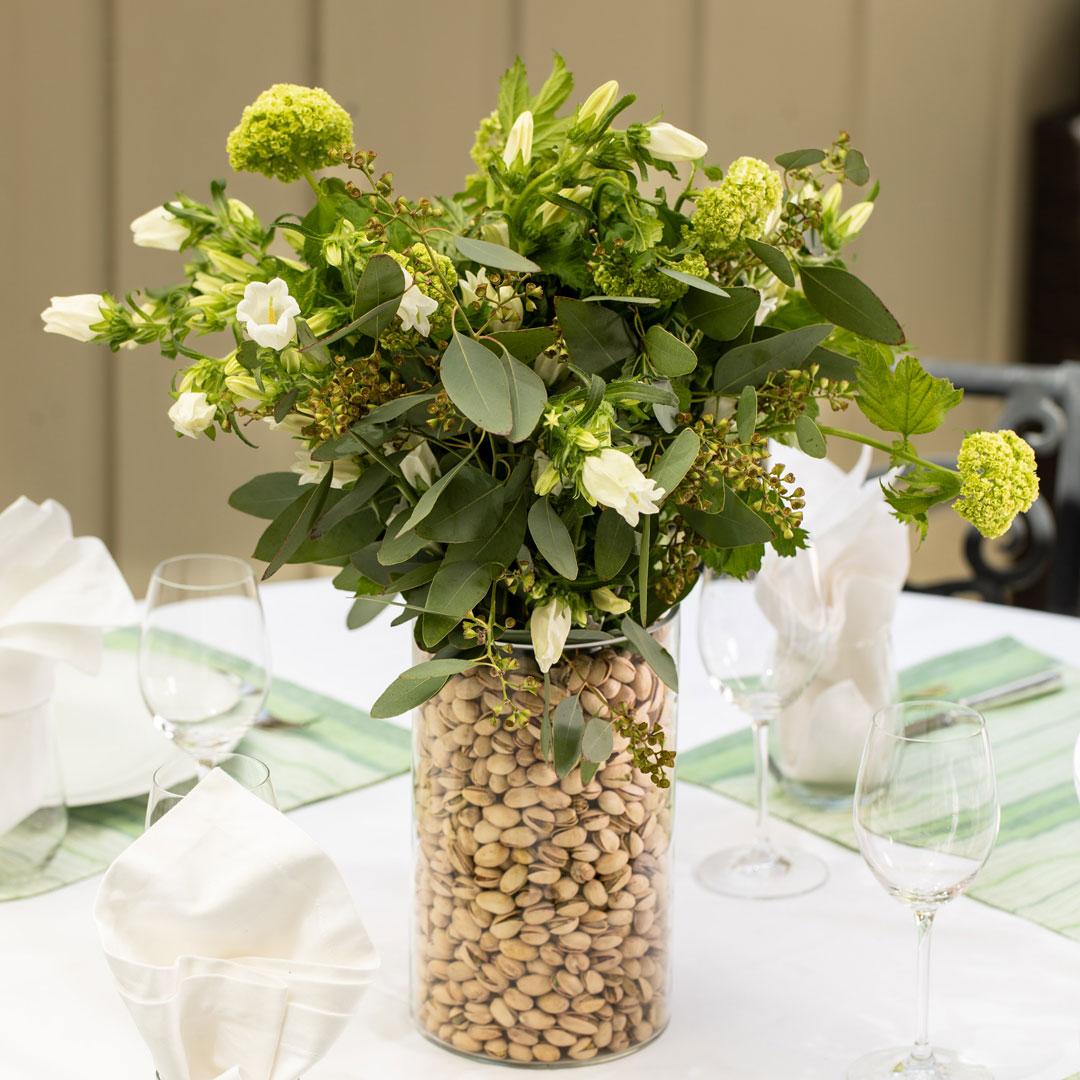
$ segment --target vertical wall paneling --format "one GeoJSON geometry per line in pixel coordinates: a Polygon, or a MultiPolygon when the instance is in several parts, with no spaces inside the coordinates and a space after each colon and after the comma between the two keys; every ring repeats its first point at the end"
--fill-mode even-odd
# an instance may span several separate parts
{"type": "Polygon", "coordinates": [[[108,420],[106,371],[111,360],[107,351],[43,332],[39,315],[52,296],[101,291],[105,284],[107,235],[101,208],[106,204],[105,165],[107,152],[103,70],[107,28],[104,0],[65,5],[62,18],[53,5],[17,4],[5,9],[4,29],[0,36],[0,74],[6,106],[2,112],[4,154],[4,257],[0,262],[0,304],[3,308],[6,338],[2,361],[4,401],[0,437],[0,509],[22,493],[38,500],[53,496],[69,508],[77,531],[108,536],[106,442],[108,420]]]}

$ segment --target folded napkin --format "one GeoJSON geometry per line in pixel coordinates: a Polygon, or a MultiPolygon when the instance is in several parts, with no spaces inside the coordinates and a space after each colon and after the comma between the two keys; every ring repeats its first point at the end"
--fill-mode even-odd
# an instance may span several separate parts
{"type": "Polygon", "coordinates": [[[96,672],[102,657],[103,627],[135,622],[136,611],[132,595],[104,544],[94,537],[73,538],[69,513],[52,499],[39,505],[22,496],[0,514],[0,837],[41,806],[53,774],[49,728],[48,702],[52,692],[55,662],[68,662],[90,673],[96,672]]]}
{"type": "Polygon", "coordinates": [[[339,870],[303,831],[222,771],[214,770],[112,863],[101,886],[93,909],[105,952],[123,998],[151,1052],[161,1080],[294,1080],[323,1056],[346,1027],[379,964],[339,870]]]}
{"type": "MultiPolygon", "coordinates": [[[[908,532],[891,514],[876,479],[867,479],[871,451],[866,447],[852,471],[846,473],[827,459],[815,459],[786,446],[775,451],[807,494],[804,524],[816,555],[827,616],[830,642],[818,673],[805,692],[781,713],[778,736],[781,771],[789,778],[815,784],[849,784],[855,780],[868,726],[875,711],[896,695],[889,634],[898,598],[910,566],[908,532]]],[[[799,579],[793,574],[773,586],[787,604],[796,609],[806,601],[795,592],[799,579]]],[[[767,564],[762,577],[770,577],[767,564]]]]}

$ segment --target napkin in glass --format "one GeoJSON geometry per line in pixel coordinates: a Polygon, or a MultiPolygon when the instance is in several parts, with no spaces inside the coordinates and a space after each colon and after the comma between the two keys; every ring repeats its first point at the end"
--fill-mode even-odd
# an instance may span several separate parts
{"type": "Polygon", "coordinates": [[[133,623],[137,615],[132,595],[105,545],[95,537],[74,537],[69,513],[52,499],[39,505],[22,496],[0,514],[0,837],[7,833],[49,799],[54,773],[49,732],[48,702],[53,690],[55,663],[64,661],[92,674],[99,668],[103,649],[103,627],[133,623]]]}
{"type": "Polygon", "coordinates": [[[149,1048],[161,1080],[296,1080],[328,1051],[350,1021],[379,961],[339,870],[303,831],[222,771],[214,770],[114,861],[104,878],[93,909],[102,943],[122,997],[149,1048]]]}
{"type": "MultiPolygon", "coordinates": [[[[806,492],[805,527],[815,550],[829,629],[829,644],[819,671],[807,689],[781,715],[777,731],[778,764],[784,777],[807,785],[853,787],[868,726],[876,710],[896,697],[890,633],[897,602],[911,563],[907,529],[891,515],[877,479],[867,479],[871,450],[865,448],[854,468],[847,473],[826,459],[815,459],[785,445],[774,451],[806,492]]],[[[798,596],[786,596],[785,602],[797,606],[798,596]]],[[[785,582],[774,586],[783,594],[785,582]]]]}

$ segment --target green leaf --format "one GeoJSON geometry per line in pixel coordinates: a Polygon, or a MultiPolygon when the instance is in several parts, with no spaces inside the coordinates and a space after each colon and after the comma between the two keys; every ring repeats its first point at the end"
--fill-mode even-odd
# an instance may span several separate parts
{"type": "Polygon", "coordinates": [[[431,511],[442,492],[456,474],[465,464],[468,459],[464,458],[433,483],[421,496],[405,522],[395,535],[399,537],[410,529],[414,529],[431,511]]]}
{"type": "Polygon", "coordinates": [[[678,691],[678,676],[676,664],[668,652],[640,625],[627,615],[621,620],[621,628],[629,643],[643,658],[656,675],[673,691],[678,691]]]}
{"type": "Polygon", "coordinates": [[[300,475],[290,472],[279,472],[257,476],[232,492],[228,499],[229,506],[244,513],[260,518],[271,520],[277,517],[282,511],[297,499],[300,475]]]}
{"type": "Polygon", "coordinates": [[[423,623],[423,638],[426,646],[430,648],[442,640],[487,593],[491,584],[491,575],[487,566],[465,561],[442,564],[431,583],[426,602],[426,610],[423,623]]]}
{"type": "Polygon", "coordinates": [[[525,539],[527,523],[527,497],[522,495],[507,510],[487,538],[466,543],[448,545],[444,561],[470,561],[480,564],[494,564],[500,567],[508,566],[517,556],[525,539]]]}
{"type": "Polygon", "coordinates": [[[376,462],[366,469],[348,492],[321,515],[312,530],[311,537],[316,540],[328,532],[355,512],[367,506],[391,477],[391,473],[376,462]]]}
{"type": "Polygon", "coordinates": [[[449,677],[475,666],[475,660],[435,659],[417,665],[403,673],[381,694],[372,707],[370,713],[373,718],[382,719],[397,716],[423,704],[440,691],[449,677]]]}
{"type": "Polygon", "coordinates": [[[827,154],[819,149],[803,149],[780,154],[775,158],[775,162],[786,171],[807,168],[824,160],[827,154]]]}
{"type": "Polygon", "coordinates": [[[417,406],[425,404],[435,399],[436,393],[413,393],[396,398],[377,406],[351,426],[353,430],[362,431],[366,428],[378,424],[385,424],[398,418],[417,406]]]}
{"type": "Polygon", "coordinates": [[[665,450],[651,470],[650,477],[656,484],[664,490],[665,498],[671,494],[682,480],[694,462],[700,449],[700,439],[696,432],[689,428],[684,428],[665,450]]]}
{"type": "Polygon", "coordinates": [[[652,520],[651,516],[643,516],[640,525],[641,534],[639,550],[638,573],[638,592],[642,624],[648,625],[647,615],[649,575],[651,548],[651,534],[652,520]]]}
{"type": "Polygon", "coordinates": [[[834,330],[830,324],[813,324],[733,348],[722,357],[714,370],[713,389],[721,394],[735,394],[745,386],[760,386],[771,372],[799,368],[811,353],[834,330]]]}
{"type": "Polygon", "coordinates": [[[568,530],[562,520],[547,499],[538,499],[530,508],[528,515],[528,523],[529,531],[539,551],[559,575],[570,580],[577,579],[578,565],[573,543],[568,530]]]}
{"type": "Polygon", "coordinates": [[[868,182],[870,175],[864,156],[859,150],[852,148],[847,151],[844,166],[844,176],[857,186],[864,185],[868,182]]]}
{"type": "Polygon", "coordinates": [[[309,357],[325,367],[330,365],[332,359],[329,349],[320,344],[304,319],[296,317],[296,325],[298,342],[301,350],[309,357]]]}
{"type": "Polygon", "coordinates": [[[564,698],[554,710],[552,736],[555,770],[558,776],[565,777],[570,773],[579,760],[584,729],[584,717],[579,697],[575,695],[564,698]]]}
{"type": "Polygon", "coordinates": [[[635,532],[615,509],[605,508],[601,514],[597,524],[594,551],[595,568],[599,579],[609,580],[617,575],[621,571],[633,549],[635,532]]]}
{"type": "Polygon", "coordinates": [[[894,368],[890,367],[888,350],[866,345],[862,350],[859,364],[856,402],[863,414],[881,430],[897,432],[906,439],[914,434],[925,434],[939,428],[950,410],[960,403],[964,392],[955,388],[947,379],[934,377],[924,370],[916,358],[908,355],[899,360],[894,368]]]}
{"type": "Polygon", "coordinates": [[[349,630],[357,629],[370,622],[375,618],[388,606],[381,601],[366,597],[359,597],[352,604],[346,618],[346,625],[349,630]]]}
{"type": "Polygon", "coordinates": [[[420,537],[445,543],[470,541],[482,538],[489,532],[491,521],[497,519],[502,510],[504,498],[504,486],[488,472],[468,465],[460,470],[442,492],[431,511],[414,529],[420,537]]]}
{"type": "Polygon", "coordinates": [[[389,588],[393,591],[404,593],[428,584],[435,576],[441,564],[440,560],[435,559],[426,563],[405,570],[398,568],[396,577],[393,568],[391,572],[391,584],[389,588]]]}
{"type": "Polygon", "coordinates": [[[536,96],[531,99],[531,108],[535,117],[542,117],[546,114],[555,112],[567,99],[574,86],[573,76],[567,71],[565,61],[557,52],[554,56],[552,71],[536,96]]]}
{"type": "Polygon", "coordinates": [[[750,249],[773,274],[788,287],[795,287],[795,276],[790,263],[784,253],[777,248],[758,240],[748,239],[747,242],[750,249]]]}
{"type": "Polygon", "coordinates": [[[589,374],[600,374],[631,356],[637,351],[634,339],[624,320],[618,313],[596,304],[591,304],[565,297],[555,297],[555,305],[557,318],[573,362],[589,374]]]}
{"type": "Polygon", "coordinates": [[[551,327],[539,327],[522,330],[493,332],[488,336],[502,345],[511,356],[523,362],[531,362],[542,352],[554,344],[558,339],[558,331],[551,327]]]}
{"type": "Polygon", "coordinates": [[[723,507],[718,513],[709,513],[684,506],[680,508],[680,515],[697,533],[716,547],[731,548],[767,542],[776,535],[769,523],[752,509],[733,491],[725,487],[723,507]]]}
{"type": "Polygon", "coordinates": [[[452,402],[475,424],[482,429],[500,435],[508,435],[513,428],[513,412],[507,373],[501,359],[473,339],[464,337],[455,331],[441,359],[440,368],[443,385],[452,402]]]}
{"type": "Polygon", "coordinates": [[[661,266],[656,268],[662,273],[686,286],[721,297],[728,297],[730,293],[711,281],[683,271],[661,266]]]}
{"type": "Polygon", "coordinates": [[[933,465],[924,465],[910,471],[900,478],[905,485],[902,489],[892,485],[881,484],[883,493],[898,520],[916,525],[925,540],[928,524],[927,512],[936,504],[953,498],[960,493],[961,479],[953,470],[933,465]]]}
{"type": "Polygon", "coordinates": [[[581,746],[582,757],[588,762],[595,764],[601,764],[607,761],[613,752],[613,732],[611,723],[597,716],[593,716],[586,723],[582,737],[581,746]]]}
{"type": "Polygon", "coordinates": [[[515,272],[540,272],[541,268],[535,263],[506,246],[478,239],[455,235],[454,241],[459,253],[467,259],[482,265],[515,272]]]}
{"type": "Polygon", "coordinates": [[[237,361],[247,370],[252,372],[260,366],[261,362],[259,358],[259,348],[257,344],[254,340],[250,339],[243,342],[237,351],[236,356],[237,361]]]}
{"type": "Polygon", "coordinates": [[[424,548],[428,541],[418,535],[415,529],[410,529],[399,535],[398,530],[411,513],[411,507],[406,507],[388,523],[384,538],[377,552],[377,558],[380,565],[392,567],[408,561],[424,548]]]}
{"type": "Polygon", "coordinates": [[[542,416],[548,400],[546,385],[536,372],[504,351],[499,358],[503,368],[509,390],[513,423],[507,436],[511,443],[521,442],[530,436],[542,416]]]}
{"type": "Polygon", "coordinates": [[[503,133],[508,134],[517,116],[529,108],[530,98],[526,70],[520,58],[517,58],[513,66],[506,71],[500,81],[500,90],[498,100],[498,114],[503,133]]]}
{"type": "Polygon", "coordinates": [[[799,269],[803,291],[809,303],[826,319],[861,336],[890,345],[902,345],[905,340],[904,332],[895,318],[868,286],[852,274],[838,267],[801,265],[799,269]]]}
{"type": "Polygon", "coordinates": [[[820,459],[825,457],[827,452],[826,440],[814,420],[805,414],[801,414],[796,417],[794,424],[795,432],[801,450],[811,457],[820,459]]]}
{"type": "Polygon", "coordinates": [[[701,292],[691,292],[682,300],[689,327],[700,330],[708,337],[717,341],[729,341],[734,339],[753,318],[761,300],[757,290],[744,287],[732,287],[729,291],[729,296],[725,298],[714,296],[701,292]]]}
{"type": "MultiPolygon", "coordinates": [[[[293,504],[299,508],[295,520],[284,536],[280,546],[270,560],[268,565],[262,576],[264,581],[273,575],[296,551],[307,538],[324,505],[331,486],[333,474],[333,465],[327,469],[322,480],[293,504]]],[[[284,513],[289,514],[288,508],[284,513]]]]}
{"type": "Polygon", "coordinates": [[[580,767],[580,774],[583,785],[588,785],[593,779],[600,767],[600,764],[582,760],[580,767]]]}
{"type": "Polygon", "coordinates": [[[357,286],[353,308],[353,320],[359,320],[369,316],[371,320],[357,327],[369,336],[375,338],[390,327],[396,315],[405,286],[404,272],[398,263],[388,255],[380,254],[372,257],[366,265],[357,286]]]}
{"type": "Polygon", "coordinates": [[[751,384],[742,388],[737,408],[736,419],[738,438],[739,442],[743,444],[749,443],[755,431],[758,407],[756,390],[751,384]]]}
{"type": "Polygon", "coordinates": [[[655,298],[642,297],[612,296],[603,295],[599,296],[592,296],[584,298],[582,302],[587,303],[596,303],[617,302],[645,306],[653,306],[657,305],[661,302],[655,298]]]}
{"type": "Polygon", "coordinates": [[[289,414],[296,402],[300,388],[294,387],[275,403],[273,416],[276,423],[281,424],[289,414]]]}
{"type": "Polygon", "coordinates": [[[644,340],[645,351],[653,367],[659,374],[672,378],[688,374],[697,366],[697,355],[691,347],[656,323],[647,330],[644,340]]]}

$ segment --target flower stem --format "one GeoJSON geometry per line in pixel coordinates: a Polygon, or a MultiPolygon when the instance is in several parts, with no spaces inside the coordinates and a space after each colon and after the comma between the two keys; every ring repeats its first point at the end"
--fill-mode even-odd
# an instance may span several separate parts
{"type": "Polygon", "coordinates": [[[898,447],[862,434],[839,428],[818,424],[819,429],[824,435],[842,438],[874,448],[889,454],[893,460],[935,469],[944,469],[959,476],[958,472],[922,458],[903,446],[898,447]]]}
{"type": "Polygon", "coordinates": [[[315,178],[310,168],[303,162],[297,160],[296,164],[315,193],[317,197],[321,195],[321,191],[318,182],[315,178]]]}

